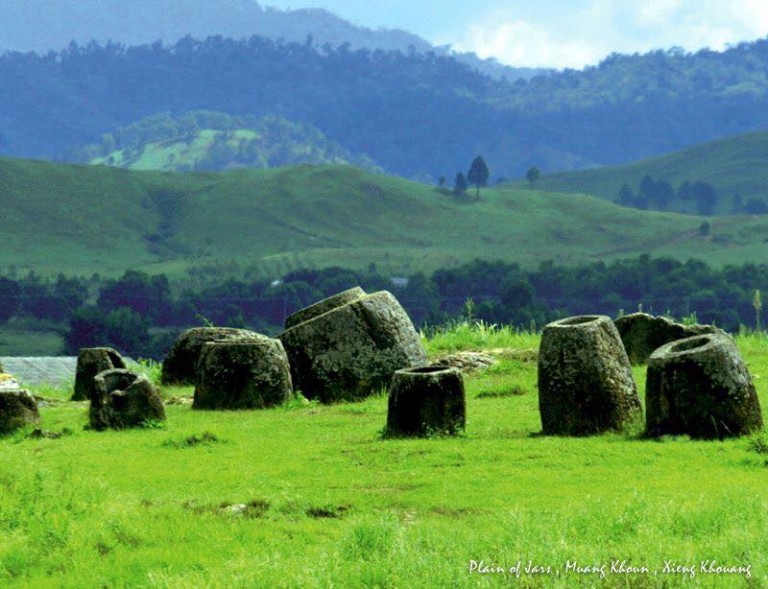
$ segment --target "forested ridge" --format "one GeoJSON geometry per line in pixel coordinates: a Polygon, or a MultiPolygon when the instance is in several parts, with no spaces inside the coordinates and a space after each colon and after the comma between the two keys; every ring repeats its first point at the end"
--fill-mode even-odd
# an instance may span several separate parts
{"type": "Polygon", "coordinates": [[[390,173],[427,180],[453,175],[473,154],[483,153],[495,177],[521,177],[531,164],[544,171],[623,162],[669,151],[721,136],[762,128],[767,126],[768,40],[745,43],[721,53],[705,51],[690,54],[675,50],[628,56],[615,55],[582,71],[570,70],[513,82],[492,79],[451,58],[430,53],[353,49],[348,45],[315,47],[311,42],[295,43],[256,37],[238,41],[215,36],[202,41],[187,37],[171,45],[157,43],[135,47],[93,43],[44,54],[8,52],[0,56],[0,154],[21,157],[62,158],[74,148],[100,141],[102,135],[162,111],[177,116],[193,110],[212,110],[234,115],[276,115],[295,122],[310,124],[352,153],[368,156],[390,173]]]}

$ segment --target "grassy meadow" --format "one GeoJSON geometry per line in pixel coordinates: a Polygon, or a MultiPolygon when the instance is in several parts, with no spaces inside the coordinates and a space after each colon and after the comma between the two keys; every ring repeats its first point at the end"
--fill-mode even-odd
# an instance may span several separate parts
{"type": "Polygon", "coordinates": [[[459,197],[431,186],[345,166],[307,166],[207,173],[181,173],[124,170],[101,166],[77,166],[0,158],[0,232],[4,237],[1,273],[22,273],[117,276],[130,268],[179,278],[190,268],[211,268],[226,273],[273,280],[296,268],[338,266],[360,269],[374,261],[381,272],[398,275],[449,267],[479,258],[518,262],[528,268],[550,259],[561,265],[629,257],[645,253],[683,260],[696,257],[716,266],[758,259],[768,238],[768,217],[710,217],[710,235],[698,233],[704,217],[642,211],[620,207],[593,196],[553,193],[506,186],[484,188],[476,203],[472,191],[459,197]]]}
{"type": "MultiPolygon", "coordinates": [[[[767,195],[763,163],[768,155],[768,131],[758,131],[729,137],[697,145],[678,151],[622,165],[609,166],[573,172],[564,172],[545,175],[537,184],[537,189],[563,193],[586,193],[608,200],[615,201],[623,184],[627,183],[636,193],[643,177],[649,175],[656,180],[665,179],[676,188],[686,180],[692,182],[701,181],[711,184],[725,197],[729,197],[738,192],[746,202],[750,198],[764,199],[767,195]]],[[[724,198],[715,212],[730,213],[730,198],[724,198]]],[[[523,180],[511,184],[518,187],[526,186],[523,180]]]]}
{"type": "MultiPolygon", "coordinates": [[[[540,436],[536,382],[538,335],[463,323],[425,339],[431,357],[462,349],[484,350],[498,359],[496,366],[467,376],[467,434],[456,438],[382,439],[387,400],[384,394],[359,403],[324,406],[298,400],[278,409],[244,412],[191,411],[188,388],[166,389],[168,423],[140,430],[97,432],[85,430],[88,404],[67,402],[69,391],[52,389],[35,391],[46,399],[41,411],[43,431],[63,433],[59,438],[31,438],[26,431],[0,441],[0,586],[7,587],[629,587],[760,587],[768,585],[768,500],[764,491],[768,474],[768,441],[764,436],[721,442],[695,442],[683,437],[649,441],[630,435],[566,438],[540,436]],[[713,572],[719,567],[743,567],[740,573],[713,572]]],[[[768,407],[768,337],[746,333],[737,339],[755,380],[763,407],[768,407]]],[[[643,397],[644,367],[634,370],[643,397]]],[[[156,376],[157,365],[144,368],[156,376]]]]}

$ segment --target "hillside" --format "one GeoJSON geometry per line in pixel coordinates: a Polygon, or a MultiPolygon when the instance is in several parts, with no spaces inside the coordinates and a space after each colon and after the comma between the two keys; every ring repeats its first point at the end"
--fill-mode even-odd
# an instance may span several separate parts
{"type": "Polygon", "coordinates": [[[515,261],[529,267],[550,259],[563,264],[632,256],[641,252],[678,258],[700,257],[715,265],[758,258],[768,237],[768,219],[723,218],[713,220],[711,235],[699,235],[700,217],[646,212],[620,207],[593,197],[578,197],[505,187],[483,190],[480,202],[472,202],[473,196],[455,197],[428,186],[346,166],[316,166],[187,174],[132,171],[101,166],[82,166],[0,159],[0,232],[4,237],[4,265],[43,273],[118,274],[129,267],[173,274],[194,266],[222,265],[235,261],[250,267],[261,266],[278,276],[292,268],[337,265],[363,269],[373,262],[390,273],[407,273],[450,266],[477,258],[515,261]]]}
{"type": "Polygon", "coordinates": [[[103,136],[101,143],[78,150],[74,157],[86,163],[107,165],[137,170],[208,171],[236,168],[264,168],[303,164],[350,164],[376,171],[380,171],[369,158],[351,153],[328,139],[312,125],[295,123],[279,117],[268,116],[258,119],[254,117],[234,117],[221,113],[196,111],[176,118],[164,113],[143,119],[134,124],[103,136]]]}
{"type": "Polygon", "coordinates": [[[429,53],[357,49],[286,42],[255,36],[243,41],[214,37],[202,41],[186,37],[175,43],[127,47],[116,43],[77,45],[43,55],[12,53],[0,54],[0,155],[63,160],[75,148],[101,141],[101,136],[161,112],[177,114],[200,110],[255,117],[271,115],[315,127],[328,139],[354,154],[365,154],[388,173],[435,184],[442,175],[450,179],[480,153],[491,168],[491,179],[523,177],[530,165],[548,172],[624,163],[728,136],[768,128],[768,39],[738,46],[721,53],[702,51],[692,55],[673,51],[630,56],[612,56],[595,67],[510,82],[491,78],[452,58],[429,53]]]}
{"type": "MultiPolygon", "coordinates": [[[[586,193],[613,201],[617,200],[624,183],[637,193],[644,176],[669,182],[675,190],[685,183],[706,182],[715,188],[718,197],[714,212],[725,214],[735,212],[734,195],[738,194],[741,204],[751,201],[768,201],[768,168],[764,165],[768,158],[768,130],[753,133],[742,134],[698,145],[679,151],[625,165],[603,167],[580,171],[556,173],[543,176],[535,186],[540,190],[568,193],[586,193]]],[[[667,205],[669,210],[695,210],[694,203],[675,198],[667,205]]],[[[521,187],[525,184],[520,181],[513,184],[521,187]]]]}

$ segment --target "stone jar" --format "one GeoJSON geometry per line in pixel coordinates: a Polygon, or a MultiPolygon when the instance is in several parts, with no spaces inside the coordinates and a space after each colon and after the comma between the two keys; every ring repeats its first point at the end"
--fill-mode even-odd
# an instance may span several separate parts
{"type": "Polygon", "coordinates": [[[292,383],[288,359],[280,341],[263,336],[259,338],[229,340],[205,343],[198,364],[193,409],[255,409],[271,407],[283,404],[292,397],[292,383]]]}
{"type": "Polygon", "coordinates": [[[424,365],[426,361],[426,352],[410,319],[393,295],[386,290],[363,296],[294,326],[279,335],[289,359],[294,388],[308,398],[326,403],[363,398],[387,387],[394,372],[399,369],[424,365]]]}
{"type": "Polygon", "coordinates": [[[750,434],[763,428],[761,409],[751,376],[733,339],[725,333],[714,333],[687,338],[667,344],[656,350],[649,358],[646,385],[646,432],[651,436],[686,434],[699,439],[719,439],[750,434]]]}
{"type": "Polygon", "coordinates": [[[433,366],[403,369],[395,372],[389,389],[387,425],[387,435],[422,437],[434,434],[454,435],[464,430],[466,423],[466,408],[464,382],[461,371],[454,367],[437,365],[433,366]]]}
{"type": "Polygon", "coordinates": [[[632,424],[642,423],[641,406],[629,361],[614,323],[606,316],[590,315],[571,317],[550,323],[543,329],[538,360],[539,404],[543,434],[581,436],[611,431],[620,432],[632,424]]]}

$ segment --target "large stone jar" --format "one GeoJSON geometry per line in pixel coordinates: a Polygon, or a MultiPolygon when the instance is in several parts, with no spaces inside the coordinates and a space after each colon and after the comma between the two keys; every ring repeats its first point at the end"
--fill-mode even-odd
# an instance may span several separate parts
{"type": "Polygon", "coordinates": [[[9,434],[24,427],[37,424],[40,418],[36,400],[30,392],[20,388],[19,384],[9,375],[1,374],[0,379],[0,436],[9,434]]]}
{"type": "Polygon", "coordinates": [[[322,300],[298,311],[287,317],[285,324],[285,330],[289,329],[299,324],[330,311],[336,308],[365,296],[365,291],[358,286],[352,288],[322,300]]]}
{"type": "Polygon", "coordinates": [[[455,435],[465,429],[466,419],[465,390],[461,371],[454,367],[438,365],[397,370],[394,374],[389,390],[387,426],[387,436],[404,436],[423,437],[435,434],[455,435]]]}
{"type": "Polygon", "coordinates": [[[94,377],[99,373],[106,370],[128,368],[117,350],[109,347],[95,347],[93,348],[83,348],[79,350],[76,367],[76,373],[72,401],[82,401],[91,399],[94,385],[94,377]]]}
{"type": "Polygon", "coordinates": [[[611,431],[622,431],[632,424],[641,422],[641,406],[629,361],[616,328],[609,317],[591,315],[572,317],[549,323],[543,330],[538,361],[539,406],[544,434],[582,436],[611,431]]]}
{"type": "Polygon", "coordinates": [[[409,317],[392,294],[386,291],[363,296],[294,326],[279,335],[289,359],[294,388],[310,399],[317,399],[325,403],[362,398],[387,388],[394,372],[399,369],[424,365],[426,361],[426,353],[420,339],[409,317]]]}
{"type": "Polygon", "coordinates": [[[209,342],[236,339],[259,337],[257,333],[249,330],[224,327],[200,327],[188,329],[181,333],[164,360],[162,366],[161,381],[162,385],[195,385],[197,363],[204,344],[209,342]]]}
{"type": "Polygon", "coordinates": [[[687,338],[667,344],[656,350],[649,358],[646,385],[646,430],[650,436],[685,434],[702,439],[718,439],[745,435],[763,428],[760,405],[752,379],[736,345],[730,336],[723,333],[715,333],[687,338]]]}
{"type": "Polygon", "coordinates": [[[143,375],[124,369],[114,369],[101,372],[94,378],[95,384],[91,399],[89,418],[91,429],[102,430],[109,428],[120,429],[143,426],[154,421],[164,421],[166,416],[163,402],[157,388],[143,375]]]}
{"type": "Polygon", "coordinates": [[[619,317],[614,321],[630,361],[633,364],[644,364],[656,349],[670,342],[696,335],[719,332],[717,328],[711,325],[692,324],[692,325],[677,323],[665,317],[654,316],[646,313],[639,312],[619,317]]]}
{"type": "Polygon", "coordinates": [[[281,405],[292,397],[292,385],[288,359],[280,341],[263,336],[258,338],[229,340],[205,343],[198,364],[193,409],[257,409],[281,405]]]}

